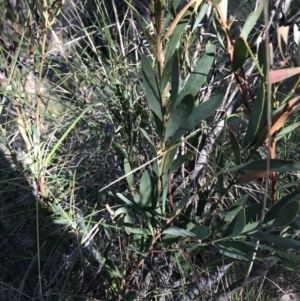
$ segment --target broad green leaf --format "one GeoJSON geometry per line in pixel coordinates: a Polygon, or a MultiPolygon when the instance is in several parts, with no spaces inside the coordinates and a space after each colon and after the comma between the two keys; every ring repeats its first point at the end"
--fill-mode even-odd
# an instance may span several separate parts
{"type": "Polygon", "coordinates": [[[284,205],[278,213],[273,223],[272,222],[272,227],[281,227],[289,225],[298,215],[300,208],[300,206],[299,201],[292,201],[294,202],[290,202],[284,205]]]}
{"type": "Polygon", "coordinates": [[[267,101],[265,97],[265,84],[261,83],[258,90],[257,97],[254,103],[252,111],[250,117],[249,122],[246,133],[243,143],[243,150],[246,150],[254,144],[256,139],[265,125],[267,120],[267,101]]]}
{"type": "Polygon", "coordinates": [[[257,233],[252,236],[256,239],[273,244],[274,244],[285,249],[289,249],[289,248],[300,251],[300,242],[296,240],[288,238],[285,238],[273,235],[267,234],[259,234],[257,233]]]}
{"type": "MultiPolygon", "coordinates": [[[[271,159],[270,162],[270,171],[275,171],[281,173],[285,172],[289,172],[300,171],[300,163],[291,160],[271,159]]],[[[267,165],[267,161],[266,159],[262,159],[237,166],[227,169],[230,171],[245,170],[262,170],[262,171],[266,170],[267,165]]]]}
{"type": "Polygon", "coordinates": [[[232,66],[235,71],[242,67],[246,60],[248,56],[248,49],[246,45],[247,42],[242,38],[240,37],[238,38],[237,38],[234,44],[233,59],[232,66]]]}
{"type": "Polygon", "coordinates": [[[197,226],[190,231],[194,234],[195,234],[196,237],[195,238],[199,240],[203,240],[208,237],[211,233],[211,232],[209,228],[205,226],[200,226],[202,225],[198,226],[197,226]]]}
{"type": "Polygon", "coordinates": [[[132,171],[129,163],[127,158],[125,158],[124,163],[124,168],[125,174],[129,174],[126,177],[127,182],[131,190],[134,189],[134,183],[133,174],[130,172],[132,171]]]}
{"type": "Polygon", "coordinates": [[[223,235],[223,237],[228,237],[226,236],[233,237],[237,237],[242,232],[244,228],[246,223],[245,210],[243,207],[238,213],[229,225],[223,235]]]}
{"type": "Polygon", "coordinates": [[[183,127],[188,118],[191,114],[193,110],[194,106],[194,98],[193,96],[188,94],[182,100],[175,108],[170,114],[169,120],[167,124],[165,135],[165,139],[167,146],[171,146],[173,144],[177,142],[178,141],[173,139],[174,136],[178,130],[178,129],[183,127]]]}
{"type": "Polygon", "coordinates": [[[271,224],[273,220],[274,221],[278,214],[283,208],[283,207],[292,202],[300,200],[300,190],[297,190],[287,195],[280,200],[276,202],[266,214],[264,220],[264,224],[271,224]]]}
{"type": "Polygon", "coordinates": [[[173,227],[169,227],[169,228],[164,230],[162,234],[170,234],[176,236],[191,237],[195,237],[197,236],[193,233],[189,231],[182,229],[179,228],[175,226],[171,226],[173,227]]]}
{"type": "Polygon", "coordinates": [[[246,225],[241,233],[241,234],[248,233],[246,234],[253,233],[254,233],[258,231],[259,230],[259,226],[260,222],[258,221],[256,222],[254,222],[246,225]]]}
{"type": "Polygon", "coordinates": [[[202,86],[208,75],[211,69],[215,56],[216,46],[213,45],[209,43],[206,47],[205,53],[201,58],[196,64],[187,81],[183,88],[180,92],[176,100],[175,106],[182,101],[182,100],[186,95],[190,94],[194,96],[196,95],[202,86]]]}
{"type": "Polygon", "coordinates": [[[145,89],[145,92],[148,106],[152,112],[159,135],[161,136],[163,131],[163,123],[160,91],[155,74],[152,67],[150,63],[145,55],[142,55],[141,60],[142,71],[143,85],[145,89]]]}
{"type": "Polygon", "coordinates": [[[263,205],[262,203],[259,203],[251,205],[246,208],[245,207],[246,224],[250,222],[252,220],[259,214],[260,214],[262,209],[263,209],[263,205]]]}
{"type": "Polygon", "coordinates": [[[240,210],[246,201],[248,197],[247,193],[246,195],[242,196],[239,200],[232,205],[226,213],[225,218],[224,216],[224,221],[227,222],[231,221],[236,215],[240,210]]]}
{"type": "Polygon", "coordinates": [[[248,36],[255,25],[263,10],[263,3],[260,3],[256,10],[248,16],[244,25],[241,32],[240,37],[244,38],[244,40],[247,40],[248,36]]]}
{"type": "Polygon", "coordinates": [[[188,118],[185,123],[181,125],[181,126],[178,130],[173,137],[172,141],[179,141],[180,138],[189,131],[191,130],[198,125],[201,121],[202,120],[206,118],[218,107],[222,100],[223,96],[221,95],[217,95],[215,96],[214,96],[209,100],[204,103],[199,104],[197,107],[195,107],[192,113],[188,118]]]}
{"type": "Polygon", "coordinates": [[[152,199],[154,194],[152,190],[152,184],[151,179],[149,175],[148,171],[145,171],[142,176],[141,179],[140,184],[140,188],[141,206],[144,207],[151,207],[152,205],[152,199]]]}
{"type": "Polygon", "coordinates": [[[236,136],[233,131],[229,130],[229,135],[232,147],[236,162],[236,164],[240,164],[241,162],[241,152],[239,143],[236,136]]]}
{"type": "Polygon", "coordinates": [[[186,155],[180,155],[182,156],[178,156],[172,163],[170,167],[170,172],[176,171],[176,170],[186,162],[188,161],[188,156],[186,155]]]}

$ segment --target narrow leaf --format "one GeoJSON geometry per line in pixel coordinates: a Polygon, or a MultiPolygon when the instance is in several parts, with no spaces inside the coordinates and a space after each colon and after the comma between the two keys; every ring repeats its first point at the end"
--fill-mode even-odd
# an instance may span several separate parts
{"type": "Polygon", "coordinates": [[[180,11],[174,20],[171,24],[168,30],[163,38],[163,40],[167,39],[172,34],[174,30],[177,26],[177,25],[180,21],[182,17],[183,17],[185,13],[189,8],[191,6],[195,3],[196,3],[196,7],[194,9],[195,12],[198,6],[199,6],[202,1],[203,0],[192,0],[180,11]]]}
{"type": "Polygon", "coordinates": [[[258,233],[253,235],[256,239],[267,242],[273,244],[274,244],[285,249],[289,249],[289,248],[300,251],[300,242],[293,239],[280,237],[278,236],[267,234],[258,234],[258,233]]]}
{"type": "Polygon", "coordinates": [[[172,141],[178,141],[182,136],[195,127],[200,123],[200,121],[208,117],[219,105],[220,104],[223,97],[222,95],[217,95],[215,96],[214,96],[209,100],[197,106],[189,117],[184,124],[182,124],[173,137],[172,141]]]}
{"type": "MultiPolygon", "coordinates": [[[[283,172],[289,172],[300,171],[300,164],[299,162],[295,162],[291,160],[271,159],[270,162],[270,171],[283,172]]],[[[267,161],[266,159],[262,159],[237,166],[230,168],[229,167],[229,171],[246,170],[263,170],[261,171],[267,170],[267,161]]]]}
{"type": "Polygon", "coordinates": [[[229,135],[232,147],[236,162],[236,164],[240,164],[241,162],[241,152],[239,143],[236,136],[233,131],[229,130],[229,135]]]}
{"type": "Polygon", "coordinates": [[[264,220],[264,224],[271,224],[271,221],[275,220],[276,216],[277,216],[278,212],[280,212],[284,206],[292,202],[300,200],[300,190],[297,190],[287,195],[280,200],[276,202],[266,214],[264,220]]]}
{"type": "Polygon", "coordinates": [[[233,59],[232,66],[235,71],[242,67],[246,60],[248,56],[248,48],[246,45],[247,42],[242,38],[240,37],[238,38],[237,38],[234,44],[233,59]]]}
{"type": "Polygon", "coordinates": [[[245,203],[248,197],[247,193],[246,195],[243,196],[237,201],[232,205],[226,213],[225,218],[224,216],[224,221],[227,222],[231,221],[236,215],[240,210],[245,203]]]}
{"type": "Polygon", "coordinates": [[[233,237],[237,237],[243,230],[245,226],[246,222],[245,213],[245,208],[241,209],[233,220],[229,225],[225,232],[224,231],[223,237],[228,237],[226,236],[233,237]]]}
{"type": "Polygon", "coordinates": [[[179,94],[176,100],[176,104],[180,103],[183,98],[188,94],[195,96],[198,92],[206,79],[210,71],[215,58],[216,46],[209,43],[206,47],[205,53],[201,58],[196,64],[187,81],[181,92],[179,94]]]}
{"type": "Polygon", "coordinates": [[[176,236],[192,237],[196,237],[197,236],[193,233],[189,231],[182,229],[179,228],[175,226],[173,226],[169,228],[165,230],[164,230],[162,234],[170,234],[176,236]]]}
{"type": "Polygon", "coordinates": [[[277,30],[277,36],[279,49],[281,54],[285,61],[286,48],[288,40],[289,28],[289,26],[279,26],[277,30]]]}
{"type": "Polygon", "coordinates": [[[145,90],[146,97],[148,105],[153,114],[157,129],[160,135],[162,134],[163,128],[162,113],[161,102],[160,91],[155,74],[152,67],[150,63],[145,55],[142,55],[141,59],[142,73],[143,83],[145,90]]]}
{"type": "Polygon", "coordinates": [[[170,167],[170,172],[176,171],[176,170],[186,162],[188,161],[188,156],[186,155],[181,155],[183,156],[178,156],[172,163],[170,167]]]}
{"type": "Polygon", "coordinates": [[[242,29],[240,37],[244,38],[244,40],[247,40],[248,36],[255,25],[257,21],[260,16],[263,9],[263,3],[260,3],[256,10],[248,16],[244,25],[242,29]]]}
{"type": "Polygon", "coordinates": [[[130,165],[127,158],[126,160],[125,158],[124,163],[124,169],[126,176],[127,174],[126,179],[128,184],[131,190],[134,188],[134,183],[133,174],[131,173],[131,169],[130,165]]]}
{"type": "Polygon", "coordinates": [[[152,185],[150,177],[148,171],[145,171],[142,176],[141,178],[140,187],[141,205],[143,207],[151,207],[152,205],[152,185]]]}
{"type": "Polygon", "coordinates": [[[300,73],[300,67],[296,67],[294,68],[290,68],[274,70],[271,70],[269,76],[269,80],[271,84],[272,84],[283,81],[284,80],[300,73]]]}
{"type": "Polygon", "coordinates": [[[175,51],[173,57],[172,69],[171,84],[171,88],[172,88],[171,92],[170,101],[170,110],[171,114],[175,107],[179,89],[179,81],[180,77],[179,64],[180,66],[178,51],[175,51]]]}
{"type": "Polygon", "coordinates": [[[180,127],[182,127],[186,122],[186,121],[191,114],[193,110],[194,106],[194,98],[193,96],[188,94],[182,100],[170,114],[169,120],[166,128],[165,137],[165,142],[166,140],[168,146],[170,146],[174,143],[177,141],[173,139],[173,137],[180,127]]]}
{"type": "Polygon", "coordinates": [[[213,249],[219,252],[219,253],[232,258],[240,260],[250,260],[250,256],[241,251],[234,246],[235,247],[228,246],[221,243],[215,243],[214,246],[212,246],[213,249]]]}
{"type": "Polygon", "coordinates": [[[261,82],[258,92],[257,98],[255,101],[250,117],[249,122],[246,133],[243,143],[243,149],[246,150],[252,145],[253,145],[256,139],[265,125],[266,124],[267,116],[267,102],[265,96],[265,85],[261,82]]]}

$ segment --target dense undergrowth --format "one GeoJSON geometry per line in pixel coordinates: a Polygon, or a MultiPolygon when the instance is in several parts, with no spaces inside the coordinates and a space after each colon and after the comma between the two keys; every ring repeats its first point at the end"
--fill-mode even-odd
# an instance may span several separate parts
{"type": "Polygon", "coordinates": [[[1,99],[0,174],[0,268],[0,300],[227,300],[270,300],[272,296],[264,290],[265,275],[280,266],[290,273],[299,271],[299,174],[300,166],[297,146],[299,139],[299,117],[300,27],[296,1],[266,1],[256,5],[256,1],[204,1],[200,0],[102,1],[23,1],[3,1],[1,5],[0,68],[1,99]]]}

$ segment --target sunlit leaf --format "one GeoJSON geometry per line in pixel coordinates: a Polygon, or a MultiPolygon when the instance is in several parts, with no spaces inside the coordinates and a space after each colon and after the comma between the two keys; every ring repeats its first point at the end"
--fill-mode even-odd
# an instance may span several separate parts
{"type": "Polygon", "coordinates": [[[286,48],[288,40],[289,30],[289,26],[281,26],[277,28],[277,37],[279,49],[282,56],[285,59],[286,52],[286,48]]]}
{"type": "Polygon", "coordinates": [[[227,18],[228,4],[228,0],[221,0],[223,1],[219,1],[218,4],[219,9],[222,14],[222,16],[225,22],[227,22],[227,18]]]}
{"type": "Polygon", "coordinates": [[[271,84],[272,84],[283,81],[284,80],[300,73],[300,67],[297,67],[293,68],[288,68],[275,70],[271,70],[269,74],[269,80],[271,84]]]}
{"type": "Polygon", "coordinates": [[[189,231],[182,229],[179,228],[175,226],[171,226],[173,227],[169,227],[169,228],[164,230],[163,233],[164,234],[170,234],[176,236],[192,237],[196,237],[197,236],[193,233],[189,231]]]}

